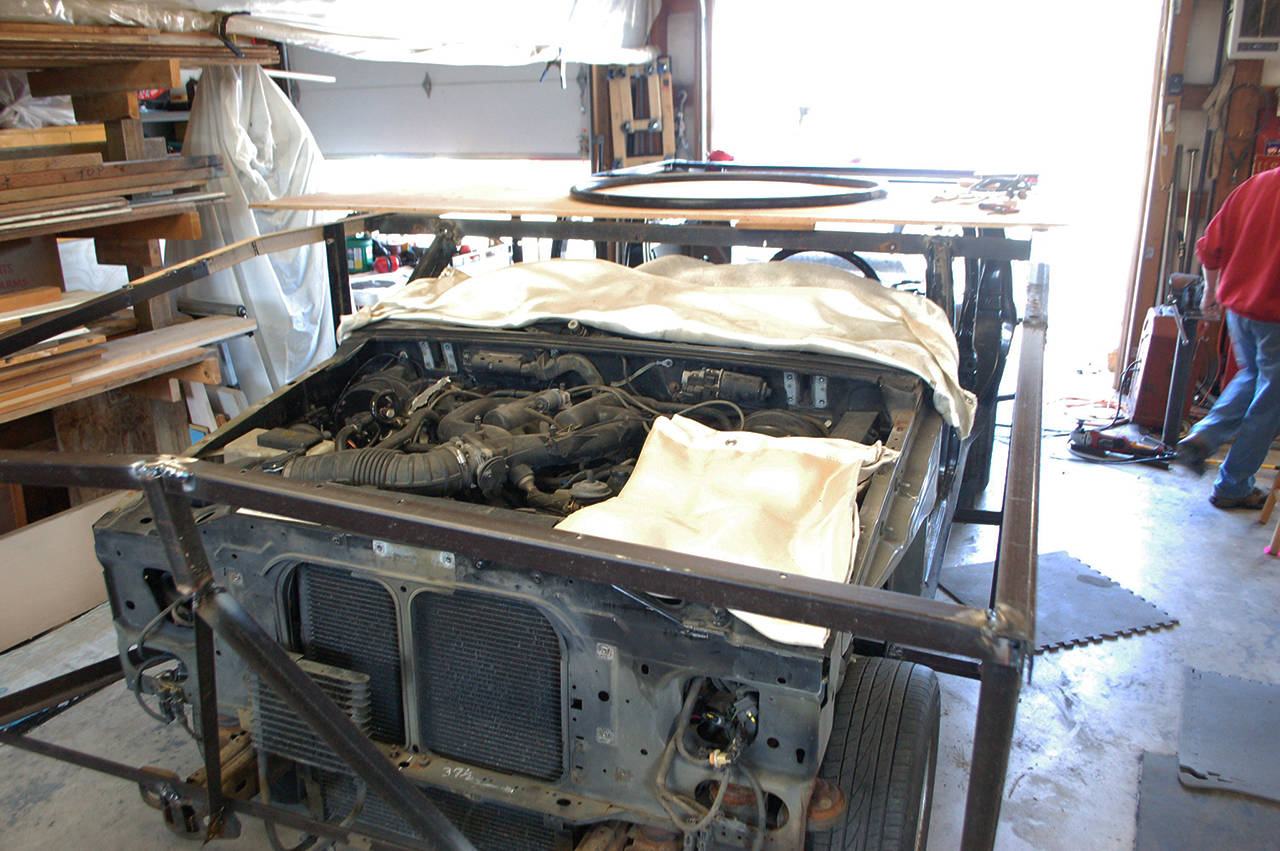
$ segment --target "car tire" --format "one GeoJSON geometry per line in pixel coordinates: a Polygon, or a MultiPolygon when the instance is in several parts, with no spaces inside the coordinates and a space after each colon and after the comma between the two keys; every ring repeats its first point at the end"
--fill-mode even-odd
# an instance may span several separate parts
{"type": "Polygon", "coordinates": [[[924,848],[927,837],[939,735],[940,689],[936,675],[929,667],[875,657],[855,657],[849,664],[836,698],[832,735],[818,776],[839,787],[846,797],[844,822],[832,829],[808,834],[806,848],[816,851],[859,851],[924,848]]]}

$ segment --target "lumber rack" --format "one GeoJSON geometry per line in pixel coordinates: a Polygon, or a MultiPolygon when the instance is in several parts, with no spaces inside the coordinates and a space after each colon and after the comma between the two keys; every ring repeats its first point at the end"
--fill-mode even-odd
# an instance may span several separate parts
{"type": "MultiPolygon", "coordinates": [[[[515,566],[611,583],[854,633],[895,656],[980,682],[962,841],[964,850],[994,847],[1019,692],[1034,644],[1040,433],[1048,268],[1040,264],[1029,283],[1003,502],[991,608],[980,609],[878,589],[793,576],[621,542],[604,547],[559,530],[518,527],[444,506],[425,514],[384,493],[340,486],[303,484],[259,473],[235,471],[194,458],[0,452],[0,481],[140,490],[145,494],[180,590],[193,595],[196,624],[200,722],[205,740],[216,740],[217,689],[213,660],[214,636],[238,652],[251,669],[268,681],[376,794],[384,798],[421,837],[415,840],[365,827],[321,822],[282,808],[226,796],[221,785],[223,763],[219,748],[204,748],[205,784],[184,783],[152,769],[132,767],[12,732],[0,733],[0,742],[123,778],[203,813],[202,830],[208,838],[234,835],[236,816],[254,816],[344,842],[360,837],[393,848],[470,848],[469,843],[319,689],[213,577],[193,516],[193,502],[226,504],[372,535],[389,542],[466,552],[480,558],[498,557],[515,566]]],[[[239,243],[158,274],[149,284],[171,288],[254,255],[320,241],[329,243],[335,309],[346,285],[344,235],[407,222],[361,214],[327,226],[276,233],[251,248],[239,243]]],[[[111,659],[0,698],[0,727],[115,682],[120,676],[119,660],[111,659]]],[[[961,256],[1024,258],[1029,245],[963,236],[942,244],[922,242],[915,247],[961,256]]],[[[599,225],[592,233],[626,235],[634,225],[599,225]]],[[[847,234],[806,234],[803,239],[844,239],[846,247],[859,243],[847,234]]],[[[963,467],[966,447],[958,446],[955,459],[963,467]]],[[[571,230],[581,223],[542,223],[571,230]]],[[[476,234],[477,222],[455,225],[476,234]]],[[[973,518],[996,523],[996,513],[973,518]]]]}

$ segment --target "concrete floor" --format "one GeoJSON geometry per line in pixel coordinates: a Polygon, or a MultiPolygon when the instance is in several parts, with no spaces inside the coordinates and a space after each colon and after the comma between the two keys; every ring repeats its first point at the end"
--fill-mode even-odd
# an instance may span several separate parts
{"type": "MultiPolygon", "coordinates": [[[[1140,752],[1175,753],[1184,669],[1188,666],[1280,683],[1275,601],[1280,598],[1280,562],[1262,554],[1271,531],[1256,524],[1256,513],[1219,511],[1206,502],[1211,480],[1139,466],[1105,467],[1076,462],[1066,454],[1065,437],[1046,431],[1040,513],[1040,552],[1066,551],[1177,617],[1181,623],[1171,629],[1038,656],[1030,685],[1023,692],[1007,779],[997,847],[1001,849],[1128,849],[1133,847],[1140,752]]],[[[191,848],[190,844],[170,835],[129,784],[7,748],[0,748],[0,850],[56,846],[104,849],[191,848]]],[[[117,685],[43,725],[38,736],[137,764],[157,764],[185,772],[199,764],[195,747],[181,730],[159,728],[137,710],[130,695],[117,685]]],[[[977,694],[976,683],[943,676],[943,720],[930,846],[945,849],[958,847],[977,694]]],[[[101,608],[32,643],[0,657],[0,693],[102,657],[115,647],[107,613],[101,608]]],[[[949,563],[989,560],[995,548],[991,529],[956,527],[949,563]]],[[[242,839],[222,847],[263,849],[267,843],[259,825],[248,822],[242,839]]],[[[1069,428],[1071,412],[1049,403],[1045,429],[1069,428]]]]}

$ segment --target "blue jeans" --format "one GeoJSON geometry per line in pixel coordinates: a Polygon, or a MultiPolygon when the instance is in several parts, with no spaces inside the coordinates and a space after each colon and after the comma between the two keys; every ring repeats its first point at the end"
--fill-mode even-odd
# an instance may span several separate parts
{"type": "Polygon", "coordinates": [[[1254,476],[1264,460],[1280,427],[1280,324],[1252,320],[1227,310],[1226,320],[1239,370],[1220,396],[1210,412],[1191,431],[1187,439],[1195,439],[1212,451],[1234,437],[1233,443],[1220,468],[1214,487],[1214,494],[1224,497],[1239,497],[1248,494],[1254,487],[1254,476]]]}

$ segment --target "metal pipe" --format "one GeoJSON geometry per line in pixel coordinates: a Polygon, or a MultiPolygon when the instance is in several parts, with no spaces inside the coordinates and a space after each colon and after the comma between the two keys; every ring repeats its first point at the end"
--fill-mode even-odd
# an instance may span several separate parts
{"type": "Polygon", "coordinates": [[[961,844],[963,851],[988,851],[994,847],[1015,721],[1022,667],[983,663],[979,698],[961,844]]]}
{"type": "Polygon", "coordinates": [[[1183,237],[1181,245],[1180,264],[1179,271],[1184,273],[1188,272],[1194,250],[1191,246],[1194,237],[1191,231],[1192,223],[1191,215],[1192,201],[1194,189],[1194,178],[1196,159],[1200,149],[1194,148],[1187,149],[1188,158],[1187,181],[1183,221],[1183,237]]]}
{"type": "Polygon", "coordinates": [[[1005,484],[1002,511],[1004,520],[998,543],[995,616],[1010,629],[1004,634],[1017,636],[1024,642],[1033,641],[1036,609],[1038,498],[1041,442],[1043,355],[1047,327],[1048,265],[1041,263],[1035,266],[1033,279],[1028,285],[1026,315],[1021,327],[1023,335],[1005,484]]]}

